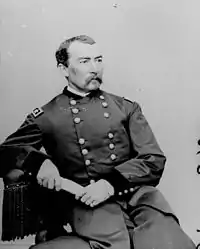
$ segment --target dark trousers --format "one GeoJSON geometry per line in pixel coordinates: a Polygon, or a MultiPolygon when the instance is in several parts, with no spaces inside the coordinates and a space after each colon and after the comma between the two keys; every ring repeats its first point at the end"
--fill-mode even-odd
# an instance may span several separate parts
{"type": "MultiPolygon", "coordinates": [[[[188,249],[194,249],[195,245],[191,240],[184,232],[179,225],[175,216],[171,213],[164,212],[158,209],[152,203],[152,207],[145,199],[149,191],[151,197],[155,189],[151,188],[139,192],[131,198],[128,204],[124,202],[118,203],[109,201],[93,209],[87,207],[81,204],[76,206],[71,214],[71,225],[76,234],[63,236],[39,244],[32,247],[32,249],[90,249],[104,249],[108,248],[113,249],[188,249]]],[[[157,197],[154,202],[158,202],[157,197]]],[[[158,194],[158,190],[155,190],[158,194]]]]}
{"type": "Polygon", "coordinates": [[[124,216],[121,208],[119,204],[109,201],[95,208],[91,208],[82,203],[78,202],[71,212],[69,217],[71,226],[73,231],[74,231],[73,235],[63,236],[47,242],[39,244],[32,248],[42,248],[59,249],[64,248],[69,249],[73,248],[80,249],[84,248],[105,249],[130,249],[130,240],[128,231],[126,225],[124,221],[124,216]]]}

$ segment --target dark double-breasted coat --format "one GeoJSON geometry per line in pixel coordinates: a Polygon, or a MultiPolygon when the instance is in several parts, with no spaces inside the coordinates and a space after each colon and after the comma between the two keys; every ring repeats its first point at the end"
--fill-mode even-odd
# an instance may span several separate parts
{"type": "Polygon", "coordinates": [[[122,217],[131,233],[132,242],[136,248],[157,248],[159,243],[163,244],[161,248],[194,248],[190,240],[179,227],[177,220],[170,207],[160,192],[155,188],[158,184],[162,175],[166,159],[157,142],[147,121],[144,116],[138,103],[126,99],[106,92],[99,89],[84,97],[79,96],[69,91],[66,86],[63,92],[41,108],[36,108],[32,113],[28,115],[25,121],[17,131],[8,137],[0,147],[0,175],[4,176],[13,169],[20,169],[28,176],[35,176],[44,160],[49,159],[56,165],[62,177],[70,179],[84,186],[88,185],[91,180],[107,179],[115,189],[115,195],[109,200],[92,210],[73,200],[71,195],[64,197],[70,216],[68,220],[79,235],[89,240],[91,248],[106,248],[113,244],[112,248],[128,248],[126,230],[123,224],[117,221],[122,217]],[[160,231],[163,223],[163,234],[167,229],[175,232],[179,239],[175,239],[167,232],[169,239],[160,239],[156,231],[160,231]],[[111,230],[114,229],[115,236],[107,243],[106,227],[113,223],[108,233],[113,234],[111,230]],[[117,247],[114,239],[120,228],[123,232],[117,240],[127,241],[117,247]],[[145,222],[155,216],[156,224],[152,221],[145,229],[145,222]],[[104,228],[97,231],[94,228],[98,222],[104,228]],[[155,245],[148,242],[152,235],[152,241],[159,240],[155,245]],[[174,243],[174,247],[167,247],[168,243],[174,243]],[[41,151],[42,146],[47,153],[41,151]],[[142,245],[141,241],[145,241],[146,236],[146,242],[142,245]],[[164,218],[170,221],[163,222],[164,218]],[[135,238],[140,242],[134,242],[135,238]],[[100,239],[99,233],[103,234],[100,239]],[[95,211],[97,215],[95,220],[95,211]]]}

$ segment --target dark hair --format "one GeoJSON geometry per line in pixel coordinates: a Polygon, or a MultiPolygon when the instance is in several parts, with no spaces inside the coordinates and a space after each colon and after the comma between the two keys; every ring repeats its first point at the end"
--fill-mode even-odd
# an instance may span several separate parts
{"type": "Polygon", "coordinates": [[[57,66],[59,66],[61,64],[67,67],[68,66],[68,62],[69,56],[68,50],[72,42],[78,41],[84,43],[92,45],[96,42],[90,37],[85,35],[80,35],[68,39],[61,43],[60,47],[58,49],[55,54],[55,55],[57,62],[57,66]]]}

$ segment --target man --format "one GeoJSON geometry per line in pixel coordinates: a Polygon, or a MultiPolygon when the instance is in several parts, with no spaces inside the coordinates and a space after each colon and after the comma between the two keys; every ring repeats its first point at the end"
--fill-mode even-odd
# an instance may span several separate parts
{"type": "Polygon", "coordinates": [[[195,248],[193,243],[179,226],[178,220],[159,190],[155,188],[158,184],[162,175],[166,159],[159,147],[138,103],[126,99],[100,90],[103,73],[103,55],[99,53],[97,45],[93,39],[87,36],[77,36],[63,42],[56,53],[57,64],[64,74],[69,84],[63,92],[41,108],[37,108],[27,116],[26,120],[18,130],[7,138],[0,148],[0,170],[1,176],[7,175],[15,168],[22,170],[27,175],[36,175],[38,182],[43,190],[52,192],[44,201],[48,203],[43,213],[47,231],[46,241],[32,247],[36,249],[87,248],[111,248],[116,249],[120,248],[153,249],[188,249],[195,248]],[[61,227],[68,222],[72,228],[72,234],[65,235],[61,227]],[[42,146],[46,149],[46,154],[40,151],[42,146]],[[54,206],[53,195],[57,201],[56,208],[54,206]]]}

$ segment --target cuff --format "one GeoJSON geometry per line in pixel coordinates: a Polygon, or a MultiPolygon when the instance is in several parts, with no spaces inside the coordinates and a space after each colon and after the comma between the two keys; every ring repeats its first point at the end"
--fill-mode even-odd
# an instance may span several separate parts
{"type": "Polygon", "coordinates": [[[128,192],[129,194],[130,186],[130,182],[119,172],[115,169],[111,172],[112,173],[107,174],[102,178],[106,180],[114,187],[115,195],[116,196],[123,197],[125,194],[126,196],[128,192]]]}

